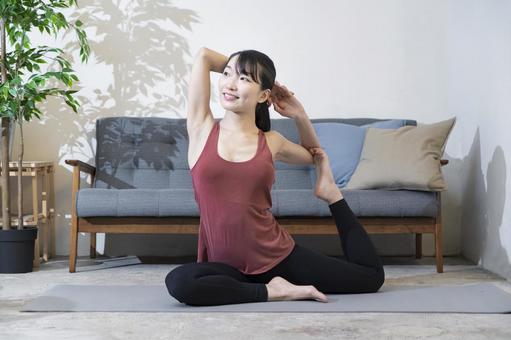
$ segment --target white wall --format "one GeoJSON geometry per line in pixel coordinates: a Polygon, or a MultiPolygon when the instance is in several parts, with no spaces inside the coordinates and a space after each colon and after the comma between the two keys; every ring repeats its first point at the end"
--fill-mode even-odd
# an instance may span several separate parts
{"type": "Polygon", "coordinates": [[[449,3],[449,24],[446,33],[446,64],[448,84],[447,90],[449,94],[447,106],[450,112],[456,112],[461,118],[458,128],[461,149],[454,157],[460,175],[459,210],[461,228],[460,241],[462,252],[469,259],[506,278],[511,280],[511,213],[510,209],[511,193],[510,169],[511,149],[511,94],[511,1],[454,1],[449,3]]]}
{"type": "MultiPolygon", "coordinates": [[[[457,116],[457,124],[450,136],[444,156],[451,163],[443,168],[449,190],[443,194],[444,255],[465,254],[471,259],[504,276],[508,276],[511,249],[509,212],[503,212],[509,185],[506,181],[506,159],[511,151],[506,113],[509,109],[510,56],[509,1],[493,1],[278,1],[262,0],[245,6],[243,2],[184,0],[169,2],[121,2],[81,0],[78,14],[88,29],[93,55],[88,65],[75,64],[81,81],[83,107],[77,116],[54,100],[47,104],[47,119],[26,125],[26,159],[49,159],[58,163],[56,177],[57,212],[57,254],[68,254],[71,172],[62,160],[74,157],[94,163],[94,120],[99,117],[117,115],[184,117],[186,86],[193,56],[202,45],[227,54],[249,48],[263,51],[273,59],[277,69],[277,79],[289,87],[302,102],[311,118],[347,117],[404,118],[430,123],[457,116]]],[[[192,255],[196,250],[196,236],[117,235],[107,239],[107,254],[192,255]]],[[[412,255],[414,242],[410,235],[371,235],[381,255],[412,255]]],[[[340,254],[340,243],[337,237],[297,237],[298,242],[333,255],[340,254]]],[[[224,115],[217,99],[217,75],[212,75],[212,108],[216,118],[224,115]]],[[[88,235],[79,235],[79,254],[88,253],[88,235]]],[[[433,255],[433,238],[428,234],[424,239],[424,254],[433,255]]]]}

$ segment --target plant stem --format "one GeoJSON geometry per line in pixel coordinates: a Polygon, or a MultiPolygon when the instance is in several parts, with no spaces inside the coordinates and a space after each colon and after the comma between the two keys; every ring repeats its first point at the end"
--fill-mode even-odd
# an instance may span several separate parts
{"type": "MultiPolygon", "coordinates": [[[[10,219],[9,180],[9,129],[10,119],[7,117],[2,117],[1,122],[2,154],[2,172],[1,177],[2,199],[2,228],[8,231],[11,227],[10,219]]],[[[0,29],[1,51],[1,57],[0,64],[2,84],[7,81],[7,76],[5,64],[6,58],[6,35],[4,19],[0,19],[0,29]]]]}
{"type": "MultiPolygon", "coordinates": [[[[20,145],[20,152],[18,158],[18,230],[21,230],[23,227],[23,198],[22,175],[22,164],[24,152],[23,125],[22,127],[23,119],[21,119],[18,121],[20,129],[20,136],[21,140],[20,145]]],[[[34,221],[38,219],[33,215],[34,221]]],[[[37,187],[32,189],[37,191],[37,187]]]]}

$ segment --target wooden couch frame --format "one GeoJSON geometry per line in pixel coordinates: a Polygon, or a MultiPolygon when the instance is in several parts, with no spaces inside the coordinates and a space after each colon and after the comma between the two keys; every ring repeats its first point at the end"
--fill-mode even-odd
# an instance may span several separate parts
{"type": "MultiPolygon", "coordinates": [[[[94,183],[96,168],[79,160],[65,160],[66,164],[73,165],[72,194],[72,220],[70,237],[69,273],[75,272],[76,268],[78,232],[90,232],[90,258],[96,258],[96,233],[141,233],[162,234],[166,233],[177,234],[198,234],[200,217],[94,217],[78,218],[76,211],[76,195],[80,187],[80,173],[84,172],[91,176],[91,184],[94,183]]],[[[431,232],[434,236],[437,273],[443,273],[442,234],[441,209],[441,192],[436,192],[438,204],[438,212],[436,217],[362,217],[358,218],[368,234],[415,233],[415,258],[420,259],[422,255],[422,234],[431,232]]],[[[293,235],[330,235],[339,234],[332,217],[292,217],[280,218],[276,217],[280,225],[293,235]]],[[[441,159],[441,166],[446,165],[449,161],[441,159]]]]}

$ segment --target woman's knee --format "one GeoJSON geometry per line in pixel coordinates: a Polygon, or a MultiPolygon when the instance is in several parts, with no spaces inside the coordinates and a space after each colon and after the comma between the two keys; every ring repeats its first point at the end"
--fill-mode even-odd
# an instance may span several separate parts
{"type": "Polygon", "coordinates": [[[385,279],[385,274],[382,266],[378,271],[377,271],[375,280],[374,281],[374,287],[372,288],[372,292],[377,292],[383,286],[385,279]]]}
{"type": "Polygon", "coordinates": [[[187,295],[189,295],[190,282],[189,281],[190,276],[188,271],[185,265],[181,265],[168,273],[165,279],[165,283],[168,290],[169,294],[179,301],[183,302],[187,300],[187,295]]]}
{"type": "Polygon", "coordinates": [[[360,283],[355,284],[356,288],[353,289],[353,292],[362,293],[374,293],[378,292],[383,285],[385,280],[385,275],[383,269],[372,271],[370,276],[366,276],[363,281],[358,282],[360,283]]]}

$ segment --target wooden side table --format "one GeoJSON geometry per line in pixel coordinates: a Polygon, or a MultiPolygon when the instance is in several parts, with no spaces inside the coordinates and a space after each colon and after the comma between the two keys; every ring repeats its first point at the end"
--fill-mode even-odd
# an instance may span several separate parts
{"type": "MultiPolygon", "coordinates": [[[[23,219],[25,226],[36,226],[38,229],[38,235],[35,242],[34,257],[34,267],[39,267],[40,261],[40,241],[42,238],[43,248],[43,260],[46,261],[55,255],[55,248],[54,199],[54,169],[53,162],[49,161],[22,161],[22,176],[27,176],[32,178],[31,182],[32,194],[32,214],[24,214],[23,219]],[[39,196],[38,185],[40,180],[43,187],[39,196]],[[41,202],[41,211],[39,211],[39,202],[41,202]]],[[[18,173],[18,161],[9,162],[9,176],[13,177],[17,177],[18,173]]],[[[18,216],[11,216],[11,222],[12,226],[18,226],[18,216]]],[[[17,186],[11,186],[11,190],[17,190],[17,186]]],[[[2,222],[0,218],[0,227],[2,222]]]]}

